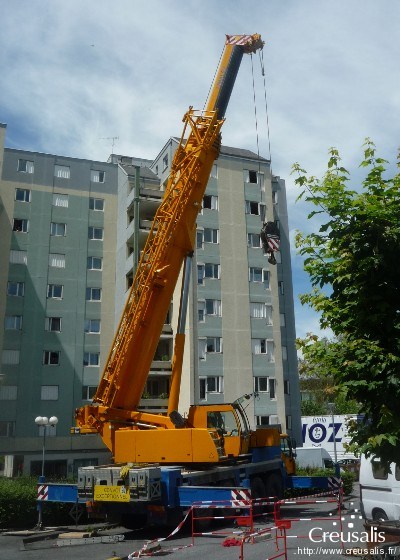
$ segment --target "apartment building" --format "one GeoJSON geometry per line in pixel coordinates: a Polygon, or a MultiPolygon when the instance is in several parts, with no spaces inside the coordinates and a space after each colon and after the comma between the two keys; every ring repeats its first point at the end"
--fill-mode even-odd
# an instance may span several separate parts
{"type": "MultiPolygon", "coordinates": [[[[279,424],[296,438],[300,438],[300,409],[295,341],[295,328],[287,209],[284,180],[271,175],[269,161],[250,151],[222,146],[220,156],[213,168],[197,223],[197,233],[186,332],[184,371],[179,410],[184,415],[191,403],[211,403],[230,402],[246,394],[251,396],[245,406],[252,425],[279,424]],[[262,223],[267,220],[276,222],[280,230],[281,244],[276,266],[270,265],[261,245],[260,232],[262,223]]],[[[171,137],[153,162],[115,155],[111,160],[120,163],[127,175],[127,183],[120,191],[120,209],[125,208],[126,230],[119,228],[118,241],[121,270],[125,270],[125,279],[120,278],[116,306],[121,309],[133,272],[134,239],[138,237],[137,252],[143,248],[149,226],[163,194],[178,141],[171,137]],[[139,217],[135,227],[135,212],[139,217]]],[[[173,335],[177,326],[180,291],[178,284],[141,403],[145,409],[161,412],[166,410],[173,348],[173,335]]]]}
{"type": "Polygon", "coordinates": [[[42,434],[34,421],[37,416],[57,416],[58,426],[47,428],[46,449],[46,472],[66,476],[71,475],[80,465],[109,459],[98,436],[80,437],[70,436],[75,407],[91,400],[99,379],[99,371],[107,356],[110,340],[114,330],[114,292],[116,268],[116,238],[118,165],[4,148],[5,126],[0,127],[2,172],[0,186],[1,207],[0,218],[0,236],[2,247],[0,259],[0,454],[3,459],[2,469],[9,473],[39,473],[41,468],[42,434]]]}
{"type": "MultiPolygon", "coordinates": [[[[90,401],[94,394],[152,220],[163,195],[178,139],[171,137],[154,160],[112,155],[107,163],[4,148],[6,126],[0,124],[0,237],[2,244],[0,260],[0,473],[40,473],[43,436],[34,422],[36,416],[58,416],[58,425],[46,432],[46,474],[72,475],[80,465],[106,463],[111,459],[98,436],[70,436],[75,408],[90,401]]],[[[198,223],[187,324],[180,410],[184,415],[191,403],[227,403],[247,394],[246,411],[253,425],[279,424],[300,441],[300,411],[287,211],[284,180],[271,175],[269,161],[247,150],[223,146],[210,178],[198,223]],[[269,264],[261,246],[260,231],[263,220],[276,221],[280,228],[281,248],[276,266],[269,264]]],[[[171,372],[171,362],[178,315],[180,289],[178,285],[163,329],[140,405],[144,409],[162,413],[166,410],[171,372]]]]}

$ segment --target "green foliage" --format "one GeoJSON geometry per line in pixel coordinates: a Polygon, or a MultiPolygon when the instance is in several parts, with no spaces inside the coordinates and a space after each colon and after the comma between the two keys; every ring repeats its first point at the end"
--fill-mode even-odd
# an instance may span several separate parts
{"type": "Polygon", "coordinates": [[[301,402],[301,416],[321,416],[327,413],[324,405],[311,397],[310,399],[306,399],[301,402]]]}
{"type": "MultiPolygon", "coordinates": [[[[21,477],[13,479],[5,478],[0,478],[0,528],[33,528],[36,524],[38,519],[37,504],[36,500],[37,494],[37,478],[25,477],[21,477]]],[[[69,525],[73,522],[68,513],[71,508],[71,504],[62,504],[47,502],[43,506],[43,521],[45,525],[69,525]]]]}
{"type": "MultiPolygon", "coordinates": [[[[296,467],[296,475],[301,476],[310,476],[317,477],[336,476],[335,469],[329,469],[310,467],[296,467]]],[[[344,496],[350,496],[352,492],[353,488],[354,481],[356,480],[356,476],[354,473],[347,471],[341,471],[340,475],[342,480],[343,486],[344,496]]],[[[312,494],[314,489],[315,493],[321,490],[316,488],[311,490],[309,489],[293,489],[288,491],[288,496],[294,497],[297,496],[312,494]]]]}
{"type": "Polygon", "coordinates": [[[309,334],[306,338],[297,340],[297,347],[302,350],[303,358],[299,361],[300,384],[301,390],[307,392],[312,398],[308,401],[301,402],[301,409],[302,415],[326,415],[332,413],[328,403],[334,403],[334,408],[335,414],[356,414],[360,411],[360,406],[354,399],[350,399],[347,391],[345,387],[340,385],[336,385],[334,373],[337,352],[340,347],[340,338],[336,341],[330,341],[325,338],[318,339],[315,335],[309,334]]]}
{"type": "MultiPolygon", "coordinates": [[[[331,329],[336,338],[327,345],[311,334],[303,343],[302,350],[306,359],[318,360],[332,377],[334,386],[347,398],[361,404],[365,418],[363,423],[355,427],[351,433],[353,447],[361,453],[377,455],[386,463],[393,461],[400,463],[400,417],[399,411],[400,392],[400,173],[388,178],[387,162],[377,156],[374,144],[368,138],[364,145],[364,158],[360,165],[367,172],[358,191],[349,188],[349,173],[340,164],[339,152],[331,147],[327,171],[321,180],[310,176],[297,164],[292,168],[298,175],[296,182],[301,189],[300,197],[315,208],[307,216],[316,222],[317,233],[297,234],[297,245],[313,287],[312,291],[301,296],[301,301],[320,313],[320,327],[331,329]]],[[[400,168],[400,156],[396,166],[400,168]]]]}

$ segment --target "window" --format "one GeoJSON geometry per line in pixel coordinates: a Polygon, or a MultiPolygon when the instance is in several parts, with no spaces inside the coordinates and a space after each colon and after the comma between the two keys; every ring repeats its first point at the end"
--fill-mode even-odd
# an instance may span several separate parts
{"type": "Polygon", "coordinates": [[[50,253],[49,256],[49,265],[50,267],[61,268],[65,268],[65,256],[64,254],[60,254],[50,253]]]}
{"type": "Polygon", "coordinates": [[[266,426],[270,424],[270,417],[268,416],[256,416],[256,422],[257,426],[266,426]]]}
{"type": "Polygon", "coordinates": [[[45,329],[46,331],[57,332],[61,332],[61,318],[59,317],[46,317],[45,320],[45,329]]]}
{"type": "Polygon", "coordinates": [[[84,352],[83,359],[83,365],[87,367],[92,367],[99,366],[99,360],[100,354],[97,352],[84,352]]]}
{"type": "Polygon", "coordinates": [[[220,317],[221,315],[221,300],[213,299],[206,299],[205,302],[205,306],[206,314],[220,317]]]}
{"type": "Polygon", "coordinates": [[[252,339],[252,348],[253,354],[258,355],[267,355],[268,361],[273,362],[274,360],[274,344],[273,340],[263,339],[252,339]]]}
{"type": "Polygon", "coordinates": [[[70,177],[70,167],[68,166],[55,165],[54,170],[54,176],[58,178],[69,179],[70,177]]]}
{"type": "Polygon", "coordinates": [[[63,285],[49,284],[48,283],[47,290],[47,298],[58,299],[62,299],[63,295],[63,285]]]}
{"type": "Polygon", "coordinates": [[[222,393],[223,391],[223,377],[219,376],[215,376],[213,377],[208,377],[207,380],[207,392],[218,393],[222,393]]]}
{"type": "Polygon", "coordinates": [[[272,325],[272,306],[268,305],[264,303],[256,302],[250,302],[250,314],[251,318],[266,319],[266,325],[272,325]]]}
{"type": "Polygon", "coordinates": [[[200,322],[204,322],[205,320],[205,301],[198,301],[198,321],[200,322]]]}
{"type": "Polygon", "coordinates": [[[211,171],[210,176],[212,178],[217,178],[218,176],[218,168],[216,163],[214,163],[211,171]]]}
{"type": "Polygon", "coordinates": [[[199,249],[203,249],[204,233],[204,231],[202,230],[197,230],[196,235],[196,248],[199,249]]]}
{"type": "Polygon", "coordinates": [[[88,287],[90,288],[86,288],[86,301],[101,301],[101,288],[92,288],[88,287]]]}
{"type": "Polygon", "coordinates": [[[255,377],[254,380],[254,389],[256,393],[267,393],[269,389],[268,381],[269,377],[255,377]]]}
{"type": "Polygon", "coordinates": [[[207,400],[207,393],[223,393],[223,376],[211,376],[209,377],[199,377],[200,391],[200,400],[207,400]]]}
{"type": "Polygon", "coordinates": [[[100,333],[100,325],[101,323],[99,319],[85,319],[84,324],[84,329],[85,333],[96,333],[94,334],[100,333]]]}
{"type": "Polygon", "coordinates": [[[92,182],[103,183],[105,182],[105,173],[104,171],[96,170],[91,170],[91,180],[92,182]]]}
{"type": "Polygon", "coordinates": [[[15,400],[17,399],[18,387],[15,385],[0,385],[0,400],[15,400]]]}
{"type": "Polygon", "coordinates": [[[53,200],[52,202],[53,206],[68,208],[69,204],[69,199],[67,194],[54,193],[53,196],[53,200]]]}
{"type": "Polygon", "coordinates": [[[0,437],[15,437],[15,421],[0,421],[0,437]]]}
{"type": "Polygon", "coordinates": [[[284,380],[284,394],[289,395],[290,393],[290,384],[289,380],[284,380]]]}
{"type": "Polygon", "coordinates": [[[62,223],[57,223],[51,222],[50,233],[51,236],[65,236],[66,234],[66,224],[62,223]]]}
{"type": "Polygon", "coordinates": [[[35,162],[24,159],[18,159],[17,171],[26,173],[33,174],[34,170],[34,163],[35,162]]]}
{"type": "Polygon", "coordinates": [[[272,200],[273,204],[277,204],[278,202],[278,191],[272,191],[272,200]]]}
{"type": "Polygon", "coordinates": [[[59,386],[57,385],[42,385],[41,388],[41,400],[58,400],[59,396],[59,386]]]}
{"type": "Polygon", "coordinates": [[[205,278],[219,279],[220,275],[220,266],[221,265],[217,264],[206,263],[205,265],[204,272],[205,278]]]}
{"type": "Polygon", "coordinates": [[[292,429],[292,416],[290,415],[286,415],[286,429],[288,430],[292,429]]]}
{"type": "Polygon", "coordinates": [[[13,264],[22,264],[26,265],[27,263],[27,253],[26,251],[12,250],[10,252],[9,262],[13,264]]]}
{"type": "Polygon", "coordinates": [[[286,314],[282,313],[280,315],[280,325],[281,327],[285,327],[285,315],[286,314]]]}
{"type": "Polygon", "coordinates": [[[82,399],[85,400],[92,400],[97,390],[97,386],[91,386],[86,385],[82,386],[82,399]]]}
{"type": "Polygon", "coordinates": [[[103,240],[103,228],[99,227],[89,226],[88,231],[88,235],[89,239],[94,240],[103,240]]]}
{"type": "Polygon", "coordinates": [[[219,229],[205,228],[204,231],[204,242],[218,244],[219,242],[219,229]]]}
{"type": "Polygon", "coordinates": [[[45,350],[43,353],[43,365],[59,365],[60,361],[60,352],[58,351],[53,351],[45,350]]]}
{"type": "Polygon", "coordinates": [[[280,295],[284,295],[284,282],[282,281],[278,281],[278,288],[280,295]]]}
{"type": "Polygon", "coordinates": [[[23,297],[24,295],[24,289],[25,285],[24,282],[17,282],[9,281],[7,284],[7,295],[10,296],[14,296],[23,297]]]}
{"type": "Polygon", "coordinates": [[[89,209],[97,211],[104,211],[104,199],[90,197],[89,200],[89,209]]]}
{"type": "Polygon", "coordinates": [[[100,257],[93,257],[93,256],[87,258],[87,269],[90,270],[102,270],[102,258],[100,257]]]}
{"type": "Polygon", "coordinates": [[[205,263],[207,264],[197,264],[198,276],[198,284],[204,284],[204,278],[215,279],[220,279],[220,264],[205,263]]]}
{"type": "Polygon", "coordinates": [[[260,248],[261,246],[261,238],[260,234],[256,233],[248,233],[247,236],[248,243],[248,247],[255,248],[260,248]]]}
{"type": "Polygon", "coordinates": [[[260,205],[259,203],[254,201],[250,201],[246,200],[245,203],[245,210],[246,214],[257,215],[257,216],[260,215],[260,205]]]}
{"type": "Polygon", "coordinates": [[[221,353],[222,351],[222,338],[220,337],[207,337],[206,342],[206,352],[209,353],[221,353]]]}
{"type": "Polygon", "coordinates": [[[374,479],[383,480],[387,480],[388,478],[388,472],[379,461],[372,460],[371,462],[373,477],[374,479]]]}
{"type": "Polygon", "coordinates": [[[269,387],[270,399],[275,399],[276,397],[276,380],[272,378],[269,378],[269,387]]]}
{"type": "Polygon", "coordinates": [[[209,195],[205,194],[203,198],[203,209],[218,210],[218,196],[214,195],[209,195]]]}
{"type": "Polygon", "coordinates": [[[249,281],[252,282],[259,283],[263,283],[265,288],[265,289],[269,289],[270,285],[269,283],[270,281],[270,275],[268,270],[265,270],[261,268],[255,267],[250,267],[249,270],[249,281]]]}
{"type": "Polygon", "coordinates": [[[15,200],[23,202],[30,202],[30,198],[31,192],[29,189],[17,188],[16,187],[15,194],[15,200]]]}
{"type": "Polygon", "coordinates": [[[162,162],[163,166],[161,167],[163,167],[162,171],[165,171],[167,169],[169,160],[168,158],[168,154],[164,155],[162,162]]]}
{"type": "Polygon", "coordinates": [[[282,360],[286,361],[288,357],[287,356],[287,346],[282,346],[282,360]]]}
{"type": "Polygon", "coordinates": [[[29,228],[29,221],[26,219],[13,218],[13,223],[13,228],[12,228],[14,232],[20,232],[27,233],[29,228]]]}
{"type": "Polygon", "coordinates": [[[2,353],[2,364],[7,365],[18,365],[20,360],[20,350],[9,349],[5,349],[2,353]]]}
{"type": "Polygon", "coordinates": [[[252,183],[257,184],[258,180],[258,175],[257,171],[253,170],[243,170],[244,176],[244,181],[247,183],[252,183]]]}
{"type": "Polygon", "coordinates": [[[5,321],[4,326],[5,330],[21,330],[22,328],[22,316],[20,315],[8,315],[10,316],[5,316],[5,321]]]}

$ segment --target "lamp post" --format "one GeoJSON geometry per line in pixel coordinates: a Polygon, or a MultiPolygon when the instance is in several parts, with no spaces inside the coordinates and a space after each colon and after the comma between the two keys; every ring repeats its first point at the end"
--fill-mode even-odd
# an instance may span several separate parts
{"type": "MultiPolygon", "coordinates": [[[[39,484],[43,484],[45,481],[44,471],[45,467],[45,448],[47,428],[49,426],[54,426],[58,423],[58,419],[55,415],[49,418],[44,416],[39,416],[35,418],[35,422],[43,431],[42,456],[41,475],[39,478],[39,484]]],[[[41,530],[43,528],[42,513],[43,504],[42,500],[37,500],[38,522],[36,528],[41,530]]]]}
{"type": "Polygon", "coordinates": [[[337,452],[336,441],[335,424],[334,420],[335,420],[334,416],[335,408],[335,403],[327,403],[328,409],[330,411],[332,419],[332,430],[333,436],[334,452],[334,456],[335,468],[337,468],[337,452]]]}

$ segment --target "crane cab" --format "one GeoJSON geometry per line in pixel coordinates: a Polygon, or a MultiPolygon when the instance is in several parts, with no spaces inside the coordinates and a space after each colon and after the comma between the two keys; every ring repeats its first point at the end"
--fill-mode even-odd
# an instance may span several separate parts
{"type": "Polygon", "coordinates": [[[224,455],[228,458],[235,458],[248,453],[249,451],[251,433],[246,416],[241,407],[235,404],[218,404],[214,405],[191,405],[188,416],[188,424],[196,428],[206,428],[211,432],[216,432],[221,439],[224,451],[224,455]]]}

